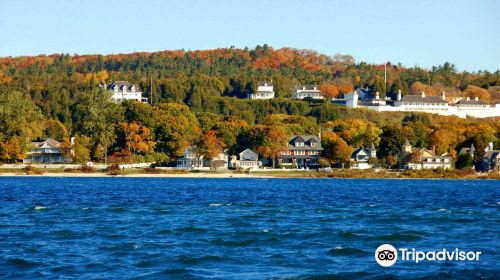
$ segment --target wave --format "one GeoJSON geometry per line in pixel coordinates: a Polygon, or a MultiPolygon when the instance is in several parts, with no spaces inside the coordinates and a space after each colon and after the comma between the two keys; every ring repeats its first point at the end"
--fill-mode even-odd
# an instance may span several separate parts
{"type": "Polygon", "coordinates": [[[24,268],[32,268],[41,265],[41,263],[34,261],[29,260],[21,258],[10,258],[12,259],[8,259],[7,262],[13,265],[24,268]]]}
{"type": "Polygon", "coordinates": [[[345,256],[364,255],[368,255],[369,253],[363,250],[355,248],[349,247],[338,246],[334,248],[329,250],[329,254],[335,256],[345,256]]]}
{"type": "Polygon", "coordinates": [[[372,235],[371,239],[379,241],[417,241],[423,239],[422,234],[414,232],[404,232],[402,233],[396,233],[383,235],[373,236],[372,235]]]}
{"type": "Polygon", "coordinates": [[[38,211],[42,211],[47,210],[48,207],[46,206],[41,205],[37,205],[33,207],[33,210],[38,211]]]}
{"type": "Polygon", "coordinates": [[[202,262],[217,262],[223,260],[223,258],[218,256],[212,255],[208,255],[204,256],[194,257],[182,255],[181,255],[176,258],[176,260],[179,262],[189,265],[193,265],[198,264],[202,262]]]}
{"type": "Polygon", "coordinates": [[[208,232],[208,229],[196,227],[194,226],[189,226],[187,227],[178,228],[174,231],[180,232],[191,233],[193,232],[206,233],[208,232]]]}

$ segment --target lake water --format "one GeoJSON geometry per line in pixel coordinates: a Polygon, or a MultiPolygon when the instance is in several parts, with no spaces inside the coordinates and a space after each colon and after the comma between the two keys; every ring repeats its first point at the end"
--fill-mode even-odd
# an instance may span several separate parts
{"type": "Polygon", "coordinates": [[[304,279],[403,278],[483,278],[500,278],[500,181],[432,180],[257,179],[117,178],[86,178],[2,177],[0,181],[0,278],[11,278],[157,279],[304,279]],[[398,261],[394,266],[386,268],[379,266],[374,259],[375,249],[382,243],[422,250],[458,249],[483,252],[479,261],[452,262],[448,261],[415,263],[398,261]]]}

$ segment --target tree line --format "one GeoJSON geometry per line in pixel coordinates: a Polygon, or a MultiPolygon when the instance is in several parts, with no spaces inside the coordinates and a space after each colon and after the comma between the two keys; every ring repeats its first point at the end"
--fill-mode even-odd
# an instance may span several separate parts
{"type": "Polygon", "coordinates": [[[170,51],[121,55],[55,55],[30,57],[0,58],[0,161],[13,162],[22,160],[28,142],[49,137],[68,143],[71,136],[75,137],[74,162],[97,161],[121,162],[140,161],[169,162],[180,156],[187,145],[197,145],[209,159],[223,148],[234,154],[245,148],[252,148],[267,157],[274,158],[290,134],[317,134],[322,131],[325,149],[324,164],[335,164],[345,161],[351,149],[374,143],[382,163],[389,165],[406,137],[417,147],[435,147],[437,152],[449,152],[457,159],[456,150],[474,143],[478,152],[489,142],[497,143],[500,137],[498,124],[491,120],[462,119],[421,114],[377,113],[360,109],[354,110],[325,103],[314,103],[291,99],[294,86],[301,84],[318,84],[327,97],[335,97],[351,91],[354,87],[364,87],[390,95],[401,89],[405,95],[425,90],[430,96],[446,89],[448,94],[478,96],[488,101],[498,100],[500,73],[484,71],[475,73],[459,72],[449,63],[429,69],[416,67],[406,68],[399,64],[388,64],[388,85],[383,84],[384,66],[356,62],[348,55],[327,56],[310,50],[283,49],[275,50],[265,44],[250,50],[233,48],[204,51],[170,51]],[[153,99],[154,105],[132,102],[112,103],[108,92],[100,90],[99,86],[116,80],[125,80],[138,84],[146,96],[153,99]],[[242,98],[255,90],[257,81],[272,79],[277,98],[272,100],[248,100],[242,98]]]}

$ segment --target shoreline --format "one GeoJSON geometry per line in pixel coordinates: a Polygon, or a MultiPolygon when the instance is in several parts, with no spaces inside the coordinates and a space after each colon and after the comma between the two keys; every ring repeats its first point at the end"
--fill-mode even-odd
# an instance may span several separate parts
{"type": "Polygon", "coordinates": [[[0,178],[5,177],[54,177],[67,178],[215,178],[221,179],[244,178],[267,179],[289,179],[293,178],[302,179],[373,179],[396,180],[419,180],[417,179],[427,180],[499,180],[500,178],[497,174],[476,174],[473,176],[458,177],[446,176],[442,177],[432,176],[412,177],[399,175],[397,176],[375,176],[368,177],[358,176],[345,177],[340,174],[324,173],[295,173],[291,172],[272,174],[267,173],[263,174],[254,173],[218,172],[199,172],[177,173],[135,173],[113,174],[98,172],[92,172],[88,173],[82,172],[48,172],[28,174],[24,172],[0,172],[0,178]]]}

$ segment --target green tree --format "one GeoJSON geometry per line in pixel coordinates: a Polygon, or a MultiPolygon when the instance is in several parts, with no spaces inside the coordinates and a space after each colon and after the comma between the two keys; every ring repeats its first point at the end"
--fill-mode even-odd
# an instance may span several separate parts
{"type": "Polygon", "coordinates": [[[5,140],[18,135],[24,139],[28,138],[33,139],[42,136],[43,122],[44,118],[40,110],[29,97],[26,96],[19,92],[14,91],[9,93],[0,91],[0,140],[5,140]]]}
{"type": "Polygon", "coordinates": [[[98,144],[101,144],[108,147],[114,143],[119,122],[123,120],[124,116],[124,112],[123,107],[119,104],[112,102],[110,98],[110,92],[95,89],[81,94],[76,104],[73,117],[76,131],[81,134],[88,136],[91,142],[90,147],[91,149],[98,144]]]}
{"type": "Polygon", "coordinates": [[[186,105],[177,103],[163,103],[156,107],[155,108],[155,132],[157,143],[157,151],[165,153],[171,158],[175,158],[181,156],[188,145],[192,144],[201,137],[198,121],[195,116],[186,105]]]}
{"type": "Polygon", "coordinates": [[[472,167],[474,162],[474,158],[468,153],[464,153],[460,155],[459,156],[455,165],[457,169],[461,169],[468,168],[472,167]]]}
{"type": "Polygon", "coordinates": [[[74,163],[83,164],[84,164],[90,160],[90,154],[91,138],[84,135],[76,135],[74,139],[74,143],[71,148],[71,158],[74,163]]]}

